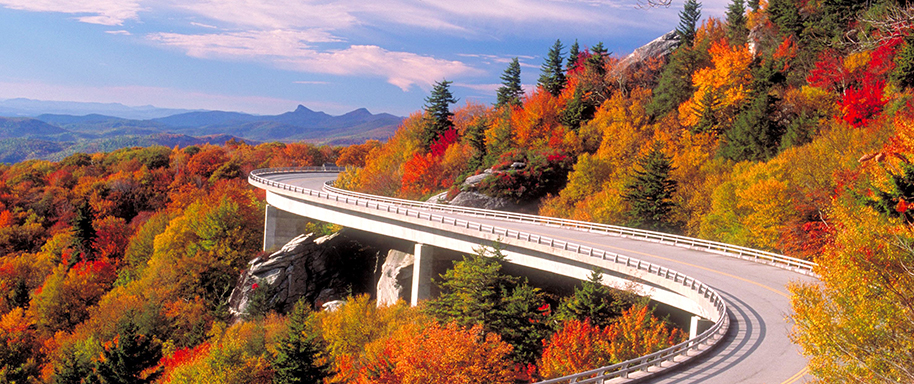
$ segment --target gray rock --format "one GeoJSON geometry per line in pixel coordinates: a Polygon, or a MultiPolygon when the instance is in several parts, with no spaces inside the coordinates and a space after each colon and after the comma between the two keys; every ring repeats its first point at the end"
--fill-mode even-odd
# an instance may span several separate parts
{"type": "Polygon", "coordinates": [[[381,273],[377,285],[377,306],[387,306],[395,304],[402,296],[402,288],[401,281],[411,280],[411,276],[400,276],[401,270],[414,265],[414,255],[396,250],[390,250],[381,269],[381,273]]]}
{"type": "Polygon", "coordinates": [[[486,172],[480,174],[467,177],[464,182],[463,185],[467,186],[474,187],[480,183],[484,179],[492,173],[491,170],[486,170],[486,172]]]}
{"type": "Polygon", "coordinates": [[[452,205],[475,208],[498,210],[512,210],[517,208],[517,205],[508,199],[493,197],[474,191],[462,191],[449,202],[452,205]]]}
{"type": "Polygon", "coordinates": [[[241,318],[248,308],[252,287],[256,282],[258,289],[270,289],[272,293],[270,300],[272,307],[282,312],[288,312],[299,299],[303,298],[316,306],[332,301],[342,299],[351,293],[353,282],[352,269],[370,269],[375,262],[374,253],[370,253],[372,260],[367,260],[362,246],[338,232],[327,236],[317,236],[312,234],[300,235],[272,254],[258,257],[250,261],[248,269],[241,276],[229,299],[229,311],[236,320],[241,318]]]}
{"type": "Polygon", "coordinates": [[[620,73],[631,67],[636,68],[648,60],[655,58],[665,58],[671,54],[680,44],[679,36],[674,30],[663,35],[643,46],[636,49],[629,55],[620,61],[616,71],[620,73]]]}

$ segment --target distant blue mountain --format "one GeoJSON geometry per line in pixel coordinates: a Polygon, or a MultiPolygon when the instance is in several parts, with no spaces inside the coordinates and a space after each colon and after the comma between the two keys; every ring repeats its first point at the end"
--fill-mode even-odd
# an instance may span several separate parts
{"type": "Polygon", "coordinates": [[[202,111],[200,112],[191,112],[173,115],[160,118],[152,119],[152,121],[157,122],[169,127],[188,128],[242,124],[257,120],[258,116],[242,113],[234,112],[212,111],[202,111]]]}
{"type": "MultiPolygon", "coordinates": [[[[306,141],[319,144],[342,145],[361,143],[369,139],[386,140],[393,134],[404,118],[384,113],[375,115],[362,107],[337,117],[299,105],[294,111],[272,116],[261,116],[235,112],[178,110],[176,114],[145,119],[134,119],[100,113],[77,115],[62,113],[36,113],[31,117],[0,117],[0,162],[13,162],[34,158],[53,159],[77,151],[112,150],[127,146],[163,145],[178,146],[208,142],[220,143],[235,137],[251,143],[277,141],[306,141]]],[[[38,107],[44,102],[21,99],[0,101],[0,116],[8,105],[38,107]]],[[[115,111],[130,106],[89,103],[96,108],[106,107],[115,111]]],[[[47,102],[49,106],[68,107],[69,103],[47,102]]],[[[71,103],[85,108],[86,103],[71,103]]]]}
{"type": "Polygon", "coordinates": [[[128,119],[143,120],[169,116],[193,111],[185,109],[170,109],[148,106],[132,107],[117,103],[70,102],[62,101],[46,101],[21,98],[0,100],[0,116],[21,117],[33,117],[43,114],[55,114],[81,116],[95,114],[118,117],[128,119]]]}

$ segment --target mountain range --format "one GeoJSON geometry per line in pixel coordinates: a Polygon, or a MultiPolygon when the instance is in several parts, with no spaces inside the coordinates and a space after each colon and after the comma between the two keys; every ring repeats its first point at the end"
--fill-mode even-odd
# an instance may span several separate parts
{"type": "Polygon", "coordinates": [[[199,145],[205,143],[220,144],[235,137],[252,144],[275,141],[305,141],[318,144],[341,145],[360,143],[370,139],[385,140],[393,134],[404,118],[384,113],[374,114],[363,108],[338,116],[314,111],[300,105],[293,111],[277,115],[255,115],[237,112],[160,109],[153,107],[129,107],[119,104],[48,102],[20,99],[0,101],[0,114],[12,117],[0,117],[0,162],[12,163],[30,159],[57,160],[77,152],[109,151],[125,147],[158,145],[173,146],[199,145]],[[34,113],[39,110],[85,112],[90,113],[77,115],[65,113],[34,113]],[[123,116],[147,116],[150,118],[128,118],[123,116]],[[115,116],[100,112],[112,112],[115,116]]]}

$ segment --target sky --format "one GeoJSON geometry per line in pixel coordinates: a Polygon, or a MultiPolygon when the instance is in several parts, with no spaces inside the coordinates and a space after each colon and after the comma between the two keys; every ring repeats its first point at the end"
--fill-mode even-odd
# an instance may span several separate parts
{"type": "MultiPolygon", "coordinates": [[[[91,0],[0,0],[0,99],[25,98],[40,100],[120,103],[131,106],[236,111],[257,114],[276,114],[294,110],[298,104],[337,116],[358,108],[404,116],[421,110],[434,82],[447,79],[458,102],[493,103],[500,78],[512,58],[519,58],[523,85],[528,93],[535,86],[545,55],[557,38],[568,48],[576,39],[583,48],[600,42],[619,58],[676,27],[683,0],[673,0],[669,8],[639,8],[638,0],[91,0]]],[[[723,17],[728,0],[705,0],[702,9],[703,16],[723,17]]]]}

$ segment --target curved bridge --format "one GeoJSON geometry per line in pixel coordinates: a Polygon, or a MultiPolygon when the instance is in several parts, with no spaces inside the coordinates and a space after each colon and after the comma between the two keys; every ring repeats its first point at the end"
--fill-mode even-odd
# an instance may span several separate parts
{"type": "Polygon", "coordinates": [[[260,169],[251,173],[249,183],[267,191],[267,216],[265,232],[265,248],[283,227],[283,218],[302,216],[415,242],[416,246],[412,293],[413,300],[426,297],[431,276],[430,262],[435,246],[470,254],[477,246],[501,242],[509,262],[583,280],[594,266],[603,268],[608,285],[632,287],[639,293],[694,314],[690,339],[683,343],[648,356],[543,383],[574,382],[585,383],[615,380],[643,379],[658,383],[794,383],[809,380],[806,362],[788,336],[789,295],[784,286],[791,280],[811,280],[811,263],[774,254],[719,243],[600,224],[393,199],[335,189],[325,183],[335,179],[339,168],[260,169]],[[708,328],[699,334],[699,320],[708,328]]]}

